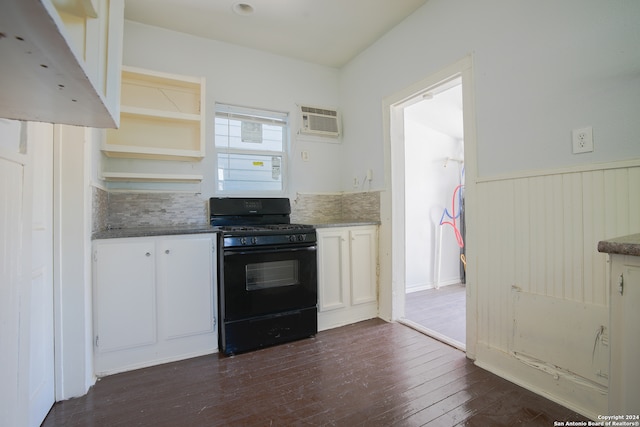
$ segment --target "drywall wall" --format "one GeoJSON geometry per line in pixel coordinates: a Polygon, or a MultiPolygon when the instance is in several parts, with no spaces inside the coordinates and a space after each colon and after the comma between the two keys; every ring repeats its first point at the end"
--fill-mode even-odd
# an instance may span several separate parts
{"type": "MultiPolygon", "coordinates": [[[[365,164],[374,167],[373,189],[386,186],[380,178],[384,169],[381,100],[469,55],[473,55],[477,120],[478,176],[486,176],[522,170],[534,170],[640,157],[640,123],[637,119],[640,103],[640,2],[586,0],[519,2],[500,0],[431,0],[342,69],[340,76],[341,105],[345,113],[344,170],[356,169],[365,164]],[[595,149],[593,153],[575,155],[571,154],[571,130],[583,126],[593,126],[595,149]]],[[[344,176],[343,186],[348,189],[350,177],[344,176]]]]}
{"type": "MultiPolygon", "coordinates": [[[[207,156],[200,162],[178,165],[165,162],[138,162],[134,167],[147,172],[167,172],[167,168],[178,167],[181,173],[204,174],[204,179],[200,185],[188,187],[190,191],[200,192],[206,197],[214,196],[215,180],[215,160],[213,144],[214,105],[216,101],[235,105],[289,112],[292,132],[289,165],[290,179],[286,191],[287,195],[294,196],[296,192],[326,192],[335,191],[341,187],[341,159],[342,145],[333,142],[315,142],[299,137],[296,133],[298,122],[296,114],[296,104],[304,103],[338,108],[338,70],[250,49],[132,22],[125,21],[123,64],[163,72],[193,76],[204,76],[206,80],[207,156]],[[301,151],[308,152],[308,161],[302,161],[301,151]]],[[[131,166],[122,164],[136,161],[102,158],[106,167],[116,170],[131,166]]],[[[169,190],[181,190],[174,186],[169,190]]]]}
{"type": "MultiPolygon", "coordinates": [[[[458,214],[460,206],[458,197],[456,197],[455,214],[452,208],[452,194],[460,183],[461,165],[455,161],[447,162],[448,158],[461,158],[461,142],[450,136],[434,130],[420,123],[419,118],[415,117],[411,121],[405,114],[405,161],[406,179],[405,183],[406,199],[405,211],[406,223],[406,292],[422,290],[437,286],[458,283],[461,275],[460,266],[460,250],[453,227],[447,224],[440,225],[444,208],[454,216],[458,214]]],[[[444,221],[451,222],[451,218],[445,217],[444,221]]]]}

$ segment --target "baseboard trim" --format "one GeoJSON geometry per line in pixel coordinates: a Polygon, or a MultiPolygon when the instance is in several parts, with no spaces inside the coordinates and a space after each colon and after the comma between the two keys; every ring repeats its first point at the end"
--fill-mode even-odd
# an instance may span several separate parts
{"type": "Polygon", "coordinates": [[[608,395],[602,393],[595,389],[573,381],[565,377],[556,377],[548,373],[532,368],[509,354],[499,350],[489,348],[478,343],[476,350],[476,357],[475,364],[480,367],[524,388],[566,407],[597,422],[599,415],[606,415],[608,408],[608,395]]]}

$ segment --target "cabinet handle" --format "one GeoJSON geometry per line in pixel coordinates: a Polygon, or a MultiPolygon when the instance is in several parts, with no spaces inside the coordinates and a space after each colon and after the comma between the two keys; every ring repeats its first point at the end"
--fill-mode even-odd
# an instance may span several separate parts
{"type": "Polygon", "coordinates": [[[152,256],[151,255],[151,253],[150,252],[146,252],[145,256],[146,255],[148,257],[152,256]]]}
{"type": "Polygon", "coordinates": [[[618,281],[618,291],[620,295],[623,295],[624,285],[624,279],[623,274],[620,274],[618,281]]]}
{"type": "Polygon", "coordinates": [[[169,248],[168,250],[167,248],[165,251],[165,254],[169,254],[170,252],[169,248]]]}

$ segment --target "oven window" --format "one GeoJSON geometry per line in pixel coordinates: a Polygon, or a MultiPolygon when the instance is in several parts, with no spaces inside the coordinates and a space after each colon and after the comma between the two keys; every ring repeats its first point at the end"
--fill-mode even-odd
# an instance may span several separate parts
{"type": "Polygon", "coordinates": [[[246,290],[250,291],[274,288],[296,285],[300,285],[299,274],[299,264],[298,260],[284,260],[286,261],[265,262],[250,264],[246,265],[246,290]]]}

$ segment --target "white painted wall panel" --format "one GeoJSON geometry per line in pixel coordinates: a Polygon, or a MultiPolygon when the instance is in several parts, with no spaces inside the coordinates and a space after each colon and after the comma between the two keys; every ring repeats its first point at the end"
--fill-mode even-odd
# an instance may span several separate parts
{"type": "Polygon", "coordinates": [[[565,376],[571,376],[576,381],[582,381],[599,390],[606,390],[609,359],[608,334],[604,329],[608,323],[608,310],[606,306],[562,300],[551,296],[544,296],[515,291],[512,294],[514,309],[513,325],[514,323],[513,340],[509,349],[512,354],[526,363],[546,365],[550,368],[559,367],[558,372],[565,376]]]}
{"type": "Polygon", "coordinates": [[[594,349],[595,331],[600,324],[608,328],[608,320],[603,315],[608,309],[607,256],[596,251],[599,240],[640,232],[637,210],[640,205],[640,161],[604,165],[600,168],[542,172],[525,176],[505,177],[478,181],[478,257],[477,261],[478,319],[478,345],[514,356],[521,350],[533,359],[520,358],[523,366],[541,370],[556,370],[563,379],[592,394],[588,404],[578,403],[576,407],[602,404],[604,379],[596,373],[606,364],[603,354],[607,349],[599,345],[598,360],[592,361],[584,349],[594,349]],[[565,346],[557,344],[565,337],[574,337],[575,324],[591,325],[582,338],[565,346]],[[512,295],[514,288],[525,301],[541,301],[546,310],[532,310],[522,302],[517,306],[512,295]],[[521,334],[530,334],[539,324],[539,334],[535,340],[521,334]],[[571,314],[570,319],[561,320],[563,311],[571,314]]]}
{"type": "Polygon", "coordinates": [[[20,342],[20,289],[23,285],[24,273],[21,258],[21,249],[23,241],[23,197],[24,181],[23,176],[24,166],[0,157],[0,237],[3,243],[0,247],[0,337],[2,337],[2,350],[0,354],[0,418],[9,425],[15,425],[19,424],[20,415],[18,409],[20,396],[18,395],[21,351],[20,342]]]}
{"type": "Polygon", "coordinates": [[[596,247],[600,240],[630,233],[640,229],[640,221],[634,211],[640,204],[640,185],[632,180],[640,177],[640,166],[617,170],[556,173],[558,174],[480,182],[478,188],[480,205],[480,243],[484,246],[479,253],[494,260],[496,264],[491,268],[479,266],[481,276],[496,277],[496,269],[501,270],[504,278],[505,265],[511,263],[515,265],[514,274],[509,280],[524,291],[559,298],[601,304],[606,303],[606,290],[602,285],[606,280],[606,256],[597,252],[596,247]],[[504,240],[497,244],[495,240],[501,236],[504,240]],[[508,235],[509,228],[514,235],[508,235]]]}
{"type": "Polygon", "coordinates": [[[563,236],[565,243],[564,248],[563,259],[565,263],[564,268],[563,288],[564,292],[563,297],[567,299],[581,301],[583,297],[583,265],[582,261],[583,235],[582,231],[583,227],[583,215],[576,211],[577,207],[581,207],[583,203],[582,185],[581,174],[569,174],[563,176],[563,191],[565,203],[562,221],[564,226],[563,232],[563,236]]]}

